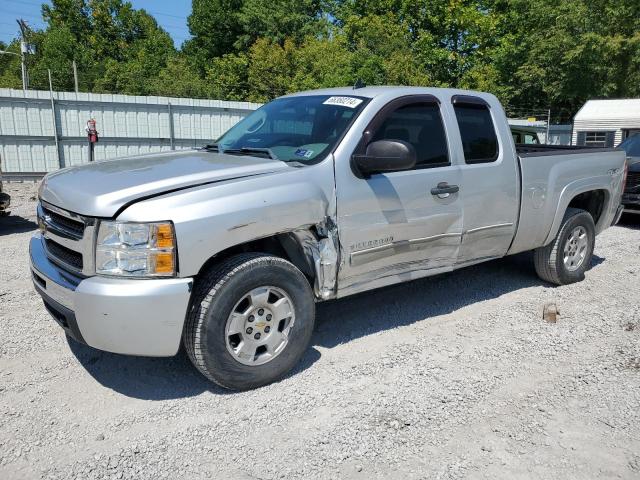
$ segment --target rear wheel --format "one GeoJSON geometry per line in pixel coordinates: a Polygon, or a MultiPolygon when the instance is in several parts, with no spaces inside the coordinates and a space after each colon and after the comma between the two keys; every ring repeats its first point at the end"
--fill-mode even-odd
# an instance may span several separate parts
{"type": "Polygon", "coordinates": [[[313,294],[306,278],[295,266],[283,259],[265,254],[243,254],[232,257],[213,268],[199,281],[185,326],[184,341],[187,353],[194,364],[206,377],[225,388],[244,390],[258,387],[280,379],[295,366],[308,347],[314,325],[315,309],[313,294]]]}
{"type": "Polygon", "coordinates": [[[573,208],[568,208],[557,236],[549,245],[536,249],[534,253],[535,268],[539,277],[551,283],[563,285],[580,281],[584,279],[584,274],[591,264],[595,241],[595,226],[592,216],[584,210],[573,208]]]}

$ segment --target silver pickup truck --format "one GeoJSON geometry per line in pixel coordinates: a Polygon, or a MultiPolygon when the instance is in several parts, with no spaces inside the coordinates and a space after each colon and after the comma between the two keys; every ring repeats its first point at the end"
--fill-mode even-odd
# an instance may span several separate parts
{"type": "Polygon", "coordinates": [[[30,255],[34,284],[46,307],[68,335],[95,348],[117,353],[150,356],[175,356],[182,342],[192,362],[207,377],[225,388],[248,389],[281,379],[299,360],[309,345],[314,323],[315,303],[452,270],[533,249],[536,269],[542,280],[561,285],[582,280],[590,265],[596,235],[619,219],[625,160],[624,151],[515,145],[503,110],[495,97],[485,93],[445,89],[390,87],[368,87],[309,91],[278,98],[249,115],[212,144],[202,149],[154,154],[69,168],[45,176],[39,192],[38,215],[40,230],[30,241],[30,255]]]}

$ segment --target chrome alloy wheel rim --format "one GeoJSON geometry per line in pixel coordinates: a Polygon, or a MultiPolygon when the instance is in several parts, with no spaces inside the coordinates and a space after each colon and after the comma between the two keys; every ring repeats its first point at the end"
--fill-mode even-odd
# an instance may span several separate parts
{"type": "Polygon", "coordinates": [[[253,289],[247,293],[237,302],[227,320],[225,330],[227,350],[240,363],[253,366],[265,364],[277,357],[285,348],[289,339],[289,335],[295,319],[295,312],[293,302],[287,293],[277,287],[267,286],[253,289]]]}
{"type": "Polygon", "coordinates": [[[565,243],[563,258],[564,264],[568,271],[574,272],[581,267],[585,260],[589,244],[588,234],[585,228],[581,226],[577,226],[572,231],[565,243]]]}

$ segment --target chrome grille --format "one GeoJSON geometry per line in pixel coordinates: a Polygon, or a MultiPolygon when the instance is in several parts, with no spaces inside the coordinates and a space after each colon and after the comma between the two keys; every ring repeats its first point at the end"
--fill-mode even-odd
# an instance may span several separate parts
{"type": "Polygon", "coordinates": [[[85,226],[83,222],[71,219],[53,211],[48,208],[44,207],[42,208],[44,215],[50,218],[50,222],[52,227],[67,233],[71,234],[79,239],[83,236],[85,226]]]}
{"type": "Polygon", "coordinates": [[[93,248],[95,219],[78,215],[42,201],[38,206],[38,221],[40,229],[45,240],[46,253],[50,260],[62,268],[72,273],[88,276],[93,274],[93,248]]]}
{"type": "Polygon", "coordinates": [[[45,244],[47,251],[51,256],[64,264],[72,267],[76,271],[82,271],[83,267],[83,258],[81,253],[74,251],[59,244],[52,240],[45,238],[45,244]]]}

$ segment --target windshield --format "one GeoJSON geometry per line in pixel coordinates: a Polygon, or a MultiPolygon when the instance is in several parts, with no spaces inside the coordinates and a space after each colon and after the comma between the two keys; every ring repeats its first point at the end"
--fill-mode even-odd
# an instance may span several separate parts
{"type": "Polygon", "coordinates": [[[331,151],[366,103],[365,98],[353,96],[340,96],[316,95],[314,96],[299,96],[277,99],[261,107],[233,127],[216,141],[219,151],[230,154],[248,154],[257,153],[261,150],[266,151],[275,158],[285,161],[296,161],[304,163],[313,163],[320,160],[331,151]]]}
{"type": "Polygon", "coordinates": [[[640,134],[636,134],[629,138],[628,138],[618,146],[618,148],[624,150],[628,156],[640,157],[640,134]]]}

